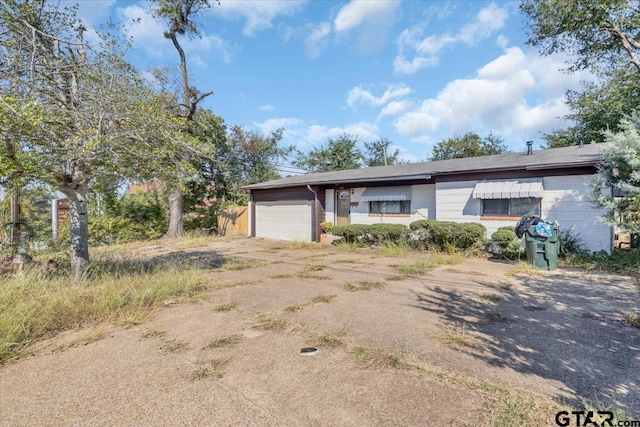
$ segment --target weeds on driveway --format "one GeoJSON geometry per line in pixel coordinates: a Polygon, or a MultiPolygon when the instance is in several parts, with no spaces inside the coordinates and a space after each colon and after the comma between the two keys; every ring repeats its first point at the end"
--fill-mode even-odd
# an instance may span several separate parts
{"type": "Polygon", "coordinates": [[[225,359],[214,359],[207,361],[196,361],[197,367],[192,373],[190,378],[193,380],[200,380],[211,377],[222,378],[223,374],[223,370],[224,366],[230,362],[230,357],[225,359]]]}
{"type": "Polygon", "coordinates": [[[226,312],[236,310],[238,306],[238,304],[234,302],[218,305],[213,308],[214,311],[219,312],[226,312]]]}
{"type": "Polygon", "coordinates": [[[410,276],[417,276],[422,275],[431,270],[437,265],[430,261],[422,260],[418,260],[413,262],[405,264],[391,266],[399,273],[410,276]]]}
{"type": "Polygon", "coordinates": [[[343,285],[345,290],[353,292],[361,290],[381,289],[385,286],[385,282],[375,281],[361,281],[357,282],[347,282],[343,285]]]}
{"type": "Polygon", "coordinates": [[[478,340],[467,332],[465,323],[461,325],[448,325],[443,328],[442,332],[433,335],[433,337],[439,340],[443,344],[449,346],[461,348],[463,347],[470,348],[477,348],[480,344],[478,340]]]}
{"type": "Polygon", "coordinates": [[[221,268],[231,271],[243,270],[243,269],[259,267],[262,266],[267,265],[267,263],[263,261],[251,260],[234,259],[230,259],[222,264],[221,268]]]}
{"type": "Polygon", "coordinates": [[[480,295],[479,293],[479,298],[486,301],[494,303],[497,303],[503,300],[504,298],[502,295],[494,293],[481,293],[480,295]]]}
{"type": "Polygon", "coordinates": [[[243,337],[239,335],[231,335],[214,340],[205,346],[205,348],[211,349],[227,347],[233,347],[234,345],[238,344],[242,341],[243,337]]]}

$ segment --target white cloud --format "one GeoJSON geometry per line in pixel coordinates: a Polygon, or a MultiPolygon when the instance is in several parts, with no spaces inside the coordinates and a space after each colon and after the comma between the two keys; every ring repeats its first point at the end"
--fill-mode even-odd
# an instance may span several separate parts
{"type": "Polygon", "coordinates": [[[370,141],[378,138],[378,128],[374,123],[363,121],[341,127],[330,127],[319,125],[313,125],[308,128],[306,135],[304,146],[309,145],[325,144],[329,138],[335,138],[344,133],[350,134],[356,136],[359,141],[370,141]]]}
{"type": "Polygon", "coordinates": [[[276,17],[281,15],[288,16],[293,15],[298,12],[306,0],[236,0],[232,1],[222,1],[220,4],[213,7],[213,11],[223,17],[230,19],[241,18],[247,20],[242,31],[243,35],[251,37],[256,35],[259,31],[271,28],[272,22],[276,17]]]}
{"type": "Polygon", "coordinates": [[[269,134],[281,128],[285,128],[285,136],[291,137],[293,132],[294,134],[297,128],[302,124],[302,121],[296,118],[277,118],[275,119],[270,119],[260,123],[256,122],[252,123],[264,134],[269,134]]]}
{"type": "Polygon", "coordinates": [[[388,104],[382,109],[380,115],[379,113],[378,119],[379,119],[385,116],[393,116],[401,114],[406,112],[412,109],[416,106],[414,102],[410,100],[400,100],[396,101],[393,101],[388,104]]]}
{"type": "Polygon", "coordinates": [[[460,28],[458,32],[451,34],[432,35],[425,37],[423,35],[426,28],[423,24],[405,29],[397,39],[398,53],[394,61],[394,72],[401,74],[412,74],[423,68],[438,64],[438,55],[447,47],[460,43],[470,46],[476,46],[480,41],[489,37],[504,26],[505,22],[509,16],[507,8],[502,8],[492,3],[477,14],[474,20],[460,28]]]}
{"type": "Polygon", "coordinates": [[[342,7],[338,12],[333,22],[333,27],[338,35],[345,34],[349,32],[359,30],[358,45],[359,49],[366,52],[378,49],[386,39],[389,30],[393,24],[395,19],[395,12],[400,5],[400,1],[394,0],[379,0],[375,1],[365,0],[352,0],[348,4],[342,7]]]}
{"type": "Polygon", "coordinates": [[[351,107],[357,104],[364,104],[372,106],[381,106],[396,98],[408,95],[412,92],[411,88],[403,84],[396,85],[389,85],[383,94],[379,97],[374,96],[368,91],[359,86],[353,88],[348,92],[347,104],[351,107]]]}
{"type": "Polygon", "coordinates": [[[317,58],[320,54],[321,51],[325,46],[327,42],[327,38],[331,31],[331,24],[327,22],[323,22],[317,25],[310,24],[310,33],[305,40],[305,46],[309,56],[312,58],[317,58]]]}
{"type": "Polygon", "coordinates": [[[274,111],[275,108],[271,105],[270,104],[266,104],[266,105],[259,106],[258,109],[261,111],[270,112],[274,111]]]}
{"type": "Polygon", "coordinates": [[[478,70],[474,78],[454,80],[447,84],[435,98],[425,99],[419,106],[401,115],[395,123],[396,130],[401,134],[415,141],[433,142],[443,135],[460,134],[471,131],[480,132],[492,130],[498,135],[517,138],[525,134],[534,135],[543,132],[549,132],[561,124],[561,117],[569,112],[564,100],[564,90],[571,87],[576,87],[583,76],[568,75],[558,71],[564,65],[564,58],[557,56],[540,57],[536,52],[525,53],[519,48],[507,48],[502,55],[478,70]]]}

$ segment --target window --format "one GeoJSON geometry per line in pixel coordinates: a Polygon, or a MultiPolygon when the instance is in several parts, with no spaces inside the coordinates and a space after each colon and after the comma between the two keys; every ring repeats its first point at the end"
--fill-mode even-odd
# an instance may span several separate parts
{"type": "Polygon", "coordinates": [[[499,215],[512,216],[535,215],[540,215],[540,198],[527,197],[529,198],[496,199],[486,199],[482,200],[482,215],[499,215]]]}
{"type": "Polygon", "coordinates": [[[408,199],[407,201],[373,201],[369,202],[370,206],[369,213],[384,214],[410,214],[411,210],[411,203],[408,199]]]}

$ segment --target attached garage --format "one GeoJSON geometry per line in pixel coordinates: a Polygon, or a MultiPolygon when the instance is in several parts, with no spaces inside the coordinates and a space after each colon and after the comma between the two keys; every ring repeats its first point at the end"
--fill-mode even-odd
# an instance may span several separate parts
{"type": "Polygon", "coordinates": [[[255,207],[255,236],[278,240],[297,241],[312,241],[312,200],[307,201],[284,201],[256,202],[255,207]]]}
{"type": "Polygon", "coordinates": [[[255,237],[262,237],[276,240],[293,241],[318,241],[320,234],[319,224],[324,220],[324,192],[317,186],[301,186],[290,188],[282,189],[252,190],[249,206],[250,210],[250,220],[249,235],[255,237]]]}

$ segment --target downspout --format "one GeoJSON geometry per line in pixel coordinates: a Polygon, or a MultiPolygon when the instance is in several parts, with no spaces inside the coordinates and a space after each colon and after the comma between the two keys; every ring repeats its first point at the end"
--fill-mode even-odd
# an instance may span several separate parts
{"type": "Polygon", "coordinates": [[[310,185],[307,184],[307,189],[314,194],[313,214],[312,215],[313,220],[312,227],[313,232],[312,233],[312,241],[319,241],[319,235],[318,210],[319,212],[318,205],[318,193],[312,189],[310,185]]]}

